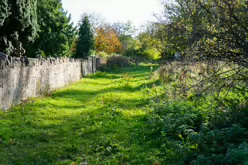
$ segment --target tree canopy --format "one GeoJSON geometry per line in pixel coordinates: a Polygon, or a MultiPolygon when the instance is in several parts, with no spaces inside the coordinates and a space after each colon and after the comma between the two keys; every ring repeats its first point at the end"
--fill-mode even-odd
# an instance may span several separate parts
{"type": "Polygon", "coordinates": [[[32,57],[38,55],[42,54],[44,56],[69,56],[71,52],[70,53],[70,48],[74,40],[75,40],[76,30],[72,23],[71,24],[71,19],[68,15],[66,11],[62,8],[62,3],[58,0],[45,0],[47,1],[41,0],[43,1],[38,1],[37,10],[38,19],[38,23],[40,28],[37,39],[33,43],[28,45],[27,48],[27,55],[32,57]]]}
{"type": "Polygon", "coordinates": [[[244,66],[247,66],[247,49],[248,45],[247,38],[248,34],[247,25],[248,19],[247,15],[248,13],[246,0],[233,1],[223,0],[209,0],[205,1],[199,0],[175,0],[175,3],[169,3],[165,1],[164,5],[165,7],[165,11],[162,16],[157,16],[160,22],[160,26],[159,31],[161,31],[168,44],[168,48],[184,53],[191,57],[208,59],[213,58],[224,59],[238,63],[244,66]]]}
{"type": "Polygon", "coordinates": [[[13,55],[15,47],[17,47],[19,42],[25,45],[34,40],[37,34],[38,29],[37,16],[37,0],[1,0],[0,5],[0,51],[9,54],[13,55]]]}
{"type": "Polygon", "coordinates": [[[112,27],[107,25],[104,25],[98,28],[97,27],[96,34],[97,32],[96,41],[96,49],[98,52],[103,51],[107,53],[120,53],[122,49],[122,45],[118,37],[116,32],[112,27]]]}

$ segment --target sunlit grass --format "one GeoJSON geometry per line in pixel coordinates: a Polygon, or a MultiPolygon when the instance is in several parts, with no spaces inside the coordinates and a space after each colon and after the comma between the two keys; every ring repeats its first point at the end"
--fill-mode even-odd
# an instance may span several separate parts
{"type": "Polygon", "coordinates": [[[154,80],[150,79],[151,67],[145,65],[116,70],[111,73],[97,73],[69,86],[54,92],[50,96],[35,99],[31,99],[29,103],[14,107],[8,112],[0,112],[0,164],[42,164],[70,164],[74,163],[103,164],[151,164],[157,160],[148,144],[140,143],[145,138],[142,134],[146,127],[145,119],[149,111],[146,106],[149,99],[141,89],[150,87],[154,80]]]}

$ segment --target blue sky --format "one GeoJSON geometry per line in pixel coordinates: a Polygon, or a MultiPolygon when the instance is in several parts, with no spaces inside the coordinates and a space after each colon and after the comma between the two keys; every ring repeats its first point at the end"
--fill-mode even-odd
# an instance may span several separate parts
{"type": "Polygon", "coordinates": [[[76,24],[80,18],[81,14],[86,13],[93,13],[97,14],[107,22],[110,23],[121,21],[119,22],[125,22],[129,20],[137,27],[144,25],[147,21],[151,21],[156,20],[152,14],[155,13],[160,13],[162,10],[161,0],[62,0],[63,6],[70,14],[71,12],[72,19],[74,22],[76,24]]]}

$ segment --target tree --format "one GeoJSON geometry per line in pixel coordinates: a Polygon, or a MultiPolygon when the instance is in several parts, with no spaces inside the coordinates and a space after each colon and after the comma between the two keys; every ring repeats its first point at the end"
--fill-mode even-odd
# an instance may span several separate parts
{"type": "Polygon", "coordinates": [[[120,22],[116,22],[111,25],[112,28],[114,29],[118,36],[132,36],[135,32],[136,30],[131,21],[127,21],[126,23],[120,22]]]}
{"type": "Polygon", "coordinates": [[[149,59],[159,59],[162,54],[162,52],[160,52],[160,45],[161,45],[160,41],[154,38],[148,29],[146,30],[148,31],[140,33],[137,37],[141,43],[141,45],[142,45],[140,49],[141,55],[149,59]]]}
{"type": "Polygon", "coordinates": [[[98,52],[103,51],[110,54],[111,53],[120,53],[122,50],[122,45],[115,31],[112,27],[107,25],[103,25],[96,30],[97,34],[96,39],[96,49],[98,52]]]}
{"type": "Polygon", "coordinates": [[[126,23],[120,22],[116,22],[111,25],[111,26],[116,33],[119,39],[123,46],[123,51],[127,50],[130,46],[129,46],[133,41],[133,36],[136,30],[136,29],[133,25],[131,21],[127,21],[126,23]]]}
{"type": "MultiPolygon", "coordinates": [[[[90,23],[92,27],[94,34],[96,34],[96,29],[104,25],[104,20],[105,22],[104,18],[101,17],[101,15],[94,13],[85,13],[81,15],[83,16],[81,17],[83,17],[87,16],[90,23]]],[[[80,26],[80,23],[79,24],[80,26]]]]}
{"type": "Polygon", "coordinates": [[[168,49],[179,51],[186,59],[203,62],[207,64],[206,70],[208,75],[200,81],[197,82],[192,88],[198,88],[199,87],[206,91],[211,88],[219,92],[223,89],[229,88],[228,91],[234,90],[240,90],[247,89],[248,71],[248,44],[247,40],[248,32],[248,5],[246,0],[240,0],[236,1],[224,0],[175,0],[175,3],[169,4],[165,4],[165,11],[163,17],[159,17],[160,24],[162,25],[160,30],[163,37],[167,43],[168,49]],[[239,85],[243,86],[245,88],[238,88],[239,85]]]}
{"type": "Polygon", "coordinates": [[[222,59],[237,63],[242,66],[248,67],[248,44],[247,40],[248,32],[248,16],[248,5],[246,0],[231,1],[227,0],[204,0],[206,1],[198,0],[175,0],[175,3],[169,4],[165,4],[165,12],[163,18],[160,18],[161,22],[164,26],[164,33],[166,33],[168,37],[168,42],[171,43],[190,57],[201,59],[222,59]]]}
{"type": "Polygon", "coordinates": [[[204,30],[201,30],[196,24],[197,31],[203,33],[203,37],[198,40],[198,45],[194,44],[194,50],[191,54],[198,57],[201,57],[196,54],[204,54],[205,57],[214,59],[221,58],[229,61],[234,62],[244,67],[248,68],[248,43],[247,39],[248,33],[248,5],[246,0],[233,1],[221,0],[223,1],[218,0],[206,2],[196,0],[195,3],[204,13],[205,15],[202,22],[200,22],[200,26],[204,24],[204,30]]]}
{"type": "Polygon", "coordinates": [[[37,5],[37,0],[1,0],[0,5],[0,46],[0,51],[11,55],[15,55],[14,51],[19,49],[22,48],[22,45],[27,45],[29,42],[34,40],[37,34],[38,27],[37,20],[37,11],[36,13],[37,5]]]}
{"type": "Polygon", "coordinates": [[[58,0],[47,0],[45,1],[38,1],[37,9],[38,16],[38,20],[40,29],[38,33],[38,36],[34,43],[28,45],[27,48],[27,55],[30,57],[34,57],[38,54],[42,52],[43,56],[70,56],[71,54],[70,49],[72,44],[75,39],[76,30],[71,22],[71,18],[67,14],[62,7],[62,3],[58,0]]]}
{"type": "Polygon", "coordinates": [[[83,16],[81,22],[81,24],[79,30],[78,39],[76,43],[76,52],[74,57],[79,58],[85,58],[89,56],[91,51],[95,49],[95,43],[94,39],[93,30],[89,21],[89,20],[88,16],[83,16]]]}

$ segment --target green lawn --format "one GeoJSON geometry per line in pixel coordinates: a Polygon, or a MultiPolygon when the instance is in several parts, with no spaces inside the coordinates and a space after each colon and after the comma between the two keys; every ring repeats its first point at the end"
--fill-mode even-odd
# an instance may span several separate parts
{"type": "Polygon", "coordinates": [[[9,112],[0,112],[0,164],[18,164],[23,165],[38,164],[42,165],[53,164],[82,164],[86,163],[91,164],[156,164],[157,159],[156,149],[152,148],[151,144],[147,143],[145,134],[148,130],[147,123],[147,115],[150,111],[147,105],[150,99],[146,95],[143,89],[152,87],[154,82],[150,76],[150,66],[136,66],[117,70],[111,73],[97,73],[65,88],[57,91],[46,97],[34,99],[30,99],[29,103],[14,107],[9,112]]]}

